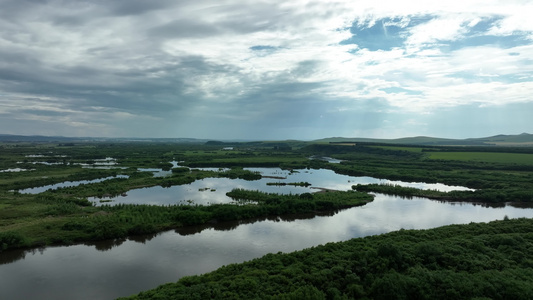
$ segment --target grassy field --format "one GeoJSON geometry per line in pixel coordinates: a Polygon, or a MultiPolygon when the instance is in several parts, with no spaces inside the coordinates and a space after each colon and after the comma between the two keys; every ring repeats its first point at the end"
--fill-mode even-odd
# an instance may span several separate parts
{"type": "Polygon", "coordinates": [[[506,153],[484,152],[427,152],[428,158],[436,160],[446,160],[469,161],[485,162],[494,163],[516,164],[529,165],[533,165],[533,154],[515,153],[506,153]]]}
{"type": "Polygon", "coordinates": [[[393,146],[372,146],[373,148],[377,148],[381,149],[390,150],[405,151],[412,152],[421,153],[423,148],[421,147],[411,147],[393,146]]]}

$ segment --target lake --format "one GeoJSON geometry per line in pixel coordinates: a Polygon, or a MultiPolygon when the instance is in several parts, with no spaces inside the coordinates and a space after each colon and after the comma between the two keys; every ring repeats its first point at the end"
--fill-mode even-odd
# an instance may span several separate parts
{"type": "MultiPolygon", "coordinates": [[[[423,198],[407,198],[377,194],[375,200],[365,205],[320,216],[308,215],[224,223],[213,226],[195,226],[148,236],[140,236],[122,240],[104,241],[95,244],[58,247],[49,247],[27,251],[9,251],[0,253],[0,299],[109,299],[134,294],[168,282],[173,282],[184,276],[208,272],[228,264],[246,261],[271,253],[294,251],[330,242],[344,241],[353,238],[384,233],[401,229],[417,229],[432,228],[449,224],[464,224],[472,222],[486,222],[504,218],[533,217],[533,210],[510,206],[493,207],[468,203],[454,203],[435,201],[423,198]]],[[[234,186],[221,187],[233,181],[226,182],[226,178],[211,178],[222,180],[219,186],[211,185],[217,182],[207,180],[195,182],[195,192],[185,196],[179,196],[178,190],[162,189],[175,195],[172,201],[206,194],[205,199],[193,201],[203,202],[212,197],[211,203],[218,201],[216,195],[241,184],[254,184],[269,189],[288,187],[267,186],[266,182],[281,180],[310,182],[315,187],[338,189],[350,189],[351,185],[367,181],[373,183],[381,180],[368,177],[353,177],[336,174],[328,170],[302,170],[296,174],[276,169],[252,169],[263,172],[264,176],[283,177],[287,179],[264,178],[256,181],[233,180],[234,186]],[[198,191],[196,187],[208,187],[217,191],[198,191]]],[[[131,198],[135,191],[129,191],[127,197],[114,198],[116,202],[122,201],[135,202],[142,198],[131,198]]],[[[424,188],[457,189],[443,185],[428,185],[424,188]]],[[[146,201],[158,201],[159,195],[154,192],[146,201]]],[[[425,185],[422,183],[401,183],[405,185],[425,185]]]]}

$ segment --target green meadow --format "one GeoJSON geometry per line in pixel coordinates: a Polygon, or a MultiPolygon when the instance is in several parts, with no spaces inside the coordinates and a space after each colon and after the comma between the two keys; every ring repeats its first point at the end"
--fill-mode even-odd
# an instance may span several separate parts
{"type": "Polygon", "coordinates": [[[509,153],[487,152],[426,152],[429,159],[438,160],[472,161],[478,162],[499,163],[510,164],[533,165],[533,154],[519,153],[509,153]]]}

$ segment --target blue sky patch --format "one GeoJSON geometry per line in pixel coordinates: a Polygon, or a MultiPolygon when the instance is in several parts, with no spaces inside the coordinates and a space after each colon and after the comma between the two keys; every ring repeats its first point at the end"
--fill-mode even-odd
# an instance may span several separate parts
{"type": "Polygon", "coordinates": [[[341,42],[341,44],[357,44],[361,48],[366,48],[372,51],[383,50],[390,50],[395,47],[400,47],[406,38],[401,34],[404,29],[397,25],[391,25],[393,24],[397,24],[400,20],[388,18],[379,20],[371,27],[366,27],[366,24],[359,24],[354,22],[350,30],[352,37],[341,42]]]}
{"type": "Polygon", "coordinates": [[[342,45],[351,44],[357,44],[361,49],[365,48],[371,51],[383,50],[388,51],[392,49],[403,45],[408,35],[408,28],[422,24],[432,19],[434,16],[418,16],[405,19],[397,18],[385,18],[378,20],[371,26],[367,23],[354,22],[350,28],[350,32],[352,37],[341,42],[342,45]]]}
{"type": "Polygon", "coordinates": [[[380,89],[383,91],[387,93],[404,93],[410,95],[421,95],[422,93],[422,92],[414,90],[398,87],[389,87],[391,88],[386,88],[380,89]]]}
{"type": "Polygon", "coordinates": [[[482,36],[471,36],[464,39],[459,40],[455,41],[448,46],[449,50],[455,50],[467,47],[488,46],[493,45],[503,49],[514,48],[512,47],[527,45],[531,43],[525,37],[517,35],[507,36],[503,36],[486,35],[482,36]]]}

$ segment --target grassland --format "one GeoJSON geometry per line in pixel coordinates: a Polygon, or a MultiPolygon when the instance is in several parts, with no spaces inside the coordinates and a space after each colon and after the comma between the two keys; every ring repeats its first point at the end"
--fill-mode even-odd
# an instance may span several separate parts
{"type": "Polygon", "coordinates": [[[421,153],[424,148],[420,147],[416,147],[400,146],[372,146],[372,147],[380,149],[396,151],[404,151],[417,153],[421,153]]]}
{"type": "Polygon", "coordinates": [[[428,159],[439,160],[469,161],[476,162],[499,163],[506,164],[529,165],[533,165],[533,154],[517,153],[505,153],[483,152],[427,152],[428,159]]]}

